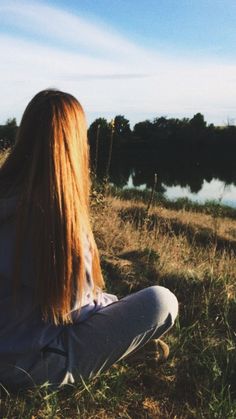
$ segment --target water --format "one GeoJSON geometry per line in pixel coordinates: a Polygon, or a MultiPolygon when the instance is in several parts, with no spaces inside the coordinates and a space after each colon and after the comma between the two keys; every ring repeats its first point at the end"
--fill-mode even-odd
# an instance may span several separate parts
{"type": "MultiPolygon", "coordinates": [[[[185,187],[181,187],[180,185],[168,186],[163,183],[162,184],[166,191],[165,190],[164,196],[169,199],[174,200],[180,198],[187,198],[195,202],[204,203],[209,200],[214,200],[226,205],[236,208],[236,186],[233,184],[227,184],[223,182],[216,178],[214,178],[209,182],[203,180],[202,188],[196,193],[192,193],[189,186],[185,187]]],[[[132,175],[131,175],[125,188],[134,188],[133,182],[132,175]]],[[[143,184],[135,188],[141,190],[146,189],[146,184],[143,184]]]]}

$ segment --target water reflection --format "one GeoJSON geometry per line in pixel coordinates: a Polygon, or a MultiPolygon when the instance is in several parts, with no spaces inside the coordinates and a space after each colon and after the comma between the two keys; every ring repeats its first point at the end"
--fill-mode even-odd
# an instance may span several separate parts
{"type": "Polygon", "coordinates": [[[227,185],[223,182],[218,179],[212,179],[209,183],[205,180],[203,181],[203,185],[198,193],[192,193],[189,187],[182,188],[178,185],[170,187],[163,185],[166,189],[165,196],[170,199],[174,199],[186,197],[191,200],[202,203],[206,202],[208,200],[215,200],[224,204],[236,207],[236,186],[232,184],[227,185]]]}
{"type": "MultiPolygon", "coordinates": [[[[233,184],[227,184],[223,182],[216,178],[213,178],[210,182],[203,180],[202,188],[196,193],[191,192],[190,186],[182,187],[179,185],[168,186],[164,183],[162,183],[162,188],[165,190],[164,195],[167,198],[172,200],[180,198],[187,198],[191,200],[196,202],[203,203],[209,200],[214,200],[229,206],[236,207],[236,186],[233,184]]],[[[127,189],[135,187],[135,189],[142,190],[146,189],[146,184],[140,184],[139,186],[135,186],[133,182],[133,175],[130,175],[127,185],[124,186],[124,189],[127,189]]]]}
{"type": "MultiPolygon", "coordinates": [[[[121,188],[134,187],[138,189],[152,188],[154,180],[154,174],[157,173],[157,191],[162,194],[171,199],[175,199],[181,197],[187,197],[194,201],[204,202],[207,200],[215,200],[236,207],[236,180],[235,157],[232,153],[224,154],[224,158],[220,158],[217,154],[202,153],[201,158],[194,153],[187,152],[183,155],[183,150],[171,149],[167,153],[163,153],[146,148],[142,149],[129,149],[124,150],[119,149],[113,151],[109,176],[111,183],[121,188]]],[[[107,157],[106,153],[101,154],[98,162],[97,173],[98,177],[103,178],[106,173],[107,157]]]]}

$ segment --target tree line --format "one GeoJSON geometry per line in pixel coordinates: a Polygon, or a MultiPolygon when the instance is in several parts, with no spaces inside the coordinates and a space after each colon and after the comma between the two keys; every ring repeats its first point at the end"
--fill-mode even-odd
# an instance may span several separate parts
{"type": "MultiPolygon", "coordinates": [[[[236,144],[236,126],[229,124],[223,127],[216,126],[212,124],[207,124],[202,113],[197,113],[191,118],[168,118],[163,116],[139,122],[131,129],[129,120],[122,115],[118,115],[110,122],[104,118],[99,118],[92,122],[88,129],[88,137],[90,145],[92,166],[98,174],[105,175],[110,169],[110,165],[114,167],[118,165],[113,161],[117,158],[124,160],[128,156],[132,156],[131,160],[137,160],[145,158],[151,161],[156,160],[160,161],[159,165],[163,165],[163,161],[176,168],[179,162],[183,165],[194,167],[200,166],[205,167],[209,166],[230,168],[235,166],[236,144]]],[[[0,148],[4,148],[14,145],[17,128],[16,118],[12,118],[7,120],[5,125],[0,126],[0,148]]]]}
{"type": "Polygon", "coordinates": [[[155,118],[152,121],[148,120],[136,123],[131,131],[129,120],[121,115],[115,117],[112,124],[108,122],[105,118],[98,118],[89,127],[88,132],[90,143],[93,148],[98,140],[102,143],[109,141],[112,129],[114,132],[114,143],[117,147],[130,146],[140,146],[139,148],[147,147],[151,148],[165,144],[178,143],[178,146],[186,146],[196,144],[201,145],[207,143],[212,146],[212,142],[222,141],[221,145],[235,145],[236,137],[236,126],[229,124],[223,127],[219,127],[212,124],[207,124],[202,113],[197,113],[191,118],[185,118],[181,119],[175,118],[168,118],[163,116],[155,118]]]}

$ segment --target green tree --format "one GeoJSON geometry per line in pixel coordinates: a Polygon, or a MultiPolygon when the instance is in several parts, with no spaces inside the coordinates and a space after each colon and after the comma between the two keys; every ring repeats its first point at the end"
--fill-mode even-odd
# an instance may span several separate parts
{"type": "Polygon", "coordinates": [[[15,142],[16,135],[18,127],[17,126],[16,118],[10,118],[6,121],[5,125],[0,126],[0,132],[1,146],[5,148],[5,147],[9,147],[13,145],[15,142]]]}
{"type": "Polygon", "coordinates": [[[89,136],[93,137],[96,136],[98,127],[99,127],[100,133],[101,136],[105,136],[109,135],[110,129],[108,121],[104,118],[97,118],[90,126],[88,130],[89,136]]]}
{"type": "Polygon", "coordinates": [[[204,115],[200,113],[196,113],[190,121],[190,126],[195,130],[198,132],[204,130],[206,127],[206,122],[204,118],[204,115]]]}
{"type": "Polygon", "coordinates": [[[17,128],[17,122],[15,117],[13,118],[8,118],[5,124],[6,127],[11,128],[17,128]]]}
{"type": "Polygon", "coordinates": [[[145,120],[134,125],[133,131],[134,135],[141,139],[149,139],[152,135],[153,129],[153,125],[151,121],[149,120],[145,120]]]}
{"type": "Polygon", "coordinates": [[[115,134],[117,134],[119,136],[124,136],[122,137],[129,135],[131,132],[129,120],[127,119],[122,115],[117,115],[114,119],[114,126],[115,134]]]}

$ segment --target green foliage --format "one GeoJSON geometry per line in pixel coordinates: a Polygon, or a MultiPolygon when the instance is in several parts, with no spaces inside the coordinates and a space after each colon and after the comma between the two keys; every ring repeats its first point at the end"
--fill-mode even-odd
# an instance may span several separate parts
{"type": "Polygon", "coordinates": [[[207,124],[206,123],[205,119],[204,121],[204,116],[200,113],[196,113],[190,121],[190,126],[196,130],[198,132],[205,129],[207,124]]]}
{"type": "Polygon", "coordinates": [[[11,147],[14,144],[17,131],[17,123],[15,118],[10,118],[6,121],[5,125],[1,125],[0,128],[0,150],[2,149],[11,147]]]}
{"type": "Polygon", "coordinates": [[[17,126],[16,118],[8,118],[5,124],[5,127],[9,127],[8,128],[12,127],[16,128],[17,126]]]}
{"type": "Polygon", "coordinates": [[[124,136],[129,135],[131,131],[130,129],[129,120],[128,120],[122,115],[117,115],[114,120],[114,127],[115,133],[119,136],[124,136]]]}

